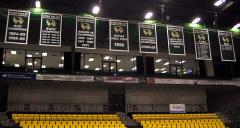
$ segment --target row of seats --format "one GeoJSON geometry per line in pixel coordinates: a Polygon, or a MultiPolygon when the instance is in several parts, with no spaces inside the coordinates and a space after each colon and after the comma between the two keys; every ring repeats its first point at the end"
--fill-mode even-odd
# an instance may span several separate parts
{"type": "Polygon", "coordinates": [[[12,114],[12,119],[15,123],[19,124],[20,127],[25,128],[125,128],[125,125],[121,122],[119,117],[115,114],[12,114]]]}
{"type": "Polygon", "coordinates": [[[186,128],[225,128],[224,124],[219,118],[216,114],[212,113],[208,114],[134,114],[132,115],[133,119],[139,123],[140,123],[143,128],[186,128]]]}

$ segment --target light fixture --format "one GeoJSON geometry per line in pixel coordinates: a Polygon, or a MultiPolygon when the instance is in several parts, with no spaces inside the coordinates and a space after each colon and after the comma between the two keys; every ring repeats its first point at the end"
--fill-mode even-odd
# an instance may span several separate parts
{"type": "Polygon", "coordinates": [[[48,55],[47,52],[43,52],[42,55],[43,56],[47,56],[48,55]]]}
{"type": "Polygon", "coordinates": [[[155,69],[155,72],[159,71],[161,69],[155,69]]]}
{"type": "Polygon", "coordinates": [[[3,66],[5,63],[5,61],[2,61],[3,66]]]}
{"type": "Polygon", "coordinates": [[[170,62],[166,62],[162,65],[166,65],[165,66],[170,64],[168,63],[170,62]]]}
{"type": "Polygon", "coordinates": [[[187,61],[183,60],[182,59],[181,63],[185,63],[187,61]]]}
{"type": "Polygon", "coordinates": [[[92,62],[94,61],[94,58],[90,57],[92,58],[88,58],[90,59],[87,61],[92,62]]]}
{"type": "Polygon", "coordinates": [[[38,70],[34,70],[34,73],[38,73],[38,70]]]}
{"type": "Polygon", "coordinates": [[[31,58],[33,56],[31,54],[27,54],[27,57],[31,58]]]}
{"type": "Polygon", "coordinates": [[[109,68],[112,70],[115,68],[112,66],[109,68]]]}
{"type": "Polygon", "coordinates": [[[99,71],[101,69],[99,68],[95,68],[95,71],[99,71]]]}
{"type": "Polygon", "coordinates": [[[201,18],[200,17],[196,17],[192,22],[192,24],[196,24],[200,22],[201,20],[201,18]]]}
{"type": "Polygon", "coordinates": [[[122,69],[117,70],[120,72],[125,71],[122,69]]]}
{"type": "Polygon", "coordinates": [[[18,53],[14,50],[11,50],[11,54],[16,55],[18,53]]]}
{"type": "Polygon", "coordinates": [[[153,12],[150,11],[145,14],[145,19],[151,19],[153,15],[153,12]]]}
{"type": "Polygon", "coordinates": [[[137,68],[135,67],[133,67],[132,70],[133,71],[137,70],[137,68]]]}
{"type": "Polygon", "coordinates": [[[103,67],[107,67],[107,65],[103,65],[103,67]]]}
{"type": "Polygon", "coordinates": [[[129,60],[131,61],[136,61],[136,58],[134,57],[129,60]]]}
{"type": "Polygon", "coordinates": [[[35,7],[37,8],[41,8],[41,2],[38,0],[36,1],[35,2],[35,7]]]}
{"type": "Polygon", "coordinates": [[[20,67],[20,65],[18,64],[14,64],[14,67],[20,67]]]}
{"type": "Polygon", "coordinates": [[[46,68],[46,65],[42,65],[41,68],[46,68]]]}
{"type": "Polygon", "coordinates": [[[240,23],[236,24],[235,27],[234,25],[232,29],[234,30],[239,28],[240,27],[240,23]]]}
{"type": "Polygon", "coordinates": [[[62,68],[63,66],[64,68],[64,64],[59,64],[58,67],[62,68]]]}
{"type": "Polygon", "coordinates": [[[29,61],[27,65],[30,66],[32,66],[34,64],[30,62],[29,61]]]}
{"type": "Polygon", "coordinates": [[[105,55],[104,60],[109,60],[110,58],[110,56],[106,56],[105,55]]]}
{"type": "Polygon", "coordinates": [[[154,62],[158,63],[162,61],[162,59],[158,59],[154,62]]]}
{"type": "Polygon", "coordinates": [[[227,1],[225,0],[219,0],[215,2],[214,5],[215,6],[217,7],[221,5],[225,2],[227,1]]]}
{"type": "Polygon", "coordinates": [[[87,69],[91,66],[88,65],[85,65],[84,68],[87,69]]]}
{"type": "Polygon", "coordinates": [[[65,59],[63,55],[61,58],[61,60],[64,60],[65,59]]]}
{"type": "Polygon", "coordinates": [[[177,72],[180,72],[182,70],[178,69],[177,72]]]}
{"type": "Polygon", "coordinates": [[[100,6],[96,5],[92,8],[92,13],[94,14],[98,14],[100,11],[100,6]]]}
{"type": "Polygon", "coordinates": [[[117,63],[120,63],[122,61],[119,59],[118,58],[117,63]]]}
{"type": "Polygon", "coordinates": [[[163,71],[160,73],[167,73],[167,71],[163,71]]]}
{"type": "Polygon", "coordinates": [[[162,68],[161,71],[167,70],[166,69],[166,68],[162,68]]]}
{"type": "Polygon", "coordinates": [[[37,52],[34,54],[39,55],[39,53],[37,52]]]}

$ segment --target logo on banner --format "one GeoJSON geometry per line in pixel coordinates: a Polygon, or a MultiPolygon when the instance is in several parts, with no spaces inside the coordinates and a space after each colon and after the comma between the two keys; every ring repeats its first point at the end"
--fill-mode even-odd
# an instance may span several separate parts
{"type": "Polygon", "coordinates": [[[179,38],[180,38],[180,36],[179,32],[171,32],[172,37],[176,39],[179,38]]]}
{"type": "Polygon", "coordinates": [[[152,36],[152,31],[149,29],[143,29],[144,35],[147,36],[152,36]]]}
{"type": "Polygon", "coordinates": [[[122,34],[123,32],[124,31],[122,26],[114,26],[114,31],[117,33],[122,34]]]}

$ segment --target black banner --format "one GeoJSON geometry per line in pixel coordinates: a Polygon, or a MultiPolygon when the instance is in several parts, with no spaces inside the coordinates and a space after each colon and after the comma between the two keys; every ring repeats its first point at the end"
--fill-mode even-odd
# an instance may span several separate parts
{"type": "Polygon", "coordinates": [[[195,46],[196,59],[203,60],[212,60],[211,51],[211,49],[209,37],[208,29],[193,29],[194,38],[195,46]]]}
{"type": "Polygon", "coordinates": [[[114,20],[110,20],[109,25],[110,47],[110,51],[127,51],[127,52],[129,51],[129,47],[128,32],[128,22],[126,21],[114,20]]]}
{"type": "Polygon", "coordinates": [[[158,53],[157,39],[156,34],[156,25],[146,24],[140,24],[138,25],[139,29],[139,43],[140,53],[158,53]]]}
{"type": "Polygon", "coordinates": [[[169,26],[171,25],[167,26],[167,31],[168,41],[169,55],[186,55],[185,50],[185,45],[183,32],[183,28],[178,26],[169,26]]]}
{"type": "Polygon", "coordinates": [[[219,44],[220,48],[221,56],[222,61],[234,61],[234,62],[236,61],[235,52],[234,46],[233,42],[232,33],[223,31],[218,31],[219,44]]]}
{"type": "Polygon", "coordinates": [[[76,19],[76,32],[75,47],[78,48],[91,49],[95,49],[96,47],[96,20],[95,18],[83,17],[77,16],[76,19]]]}
{"type": "Polygon", "coordinates": [[[40,45],[49,46],[61,46],[61,39],[62,23],[62,16],[61,14],[47,13],[43,13],[41,17],[41,23],[40,40],[40,45]]]}
{"type": "Polygon", "coordinates": [[[8,15],[6,31],[5,38],[5,43],[22,44],[27,44],[28,40],[29,23],[30,19],[30,12],[28,11],[12,10],[8,10],[8,15]]]}

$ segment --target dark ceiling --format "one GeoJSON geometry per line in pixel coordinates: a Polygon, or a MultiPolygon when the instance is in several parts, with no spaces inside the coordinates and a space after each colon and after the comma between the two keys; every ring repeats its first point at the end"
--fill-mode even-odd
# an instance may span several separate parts
{"type": "MultiPolygon", "coordinates": [[[[144,13],[148,10],[154,11],[154,19],[156,19],[167,24],[177,24],[182,25],[186,23],[190,23],[194,17],[198,16],[202,17],[202,23],[208,27],[213,28],[214,19],[216,19],[217,26],[214,28],[222,28],[226,29],[231,27],[240,21],[240,0],[226,0],[225,4],[219,7],[214,7],[213,3],[217,0],[101,0],[102,6],[101,14],[98,16],[102,17],[116,19],[132,20],[143,21],[144,13]],[[163,7],[163,10],[160,8],[163,7]]],[[[66,14],[74,14],[76,15],[85,12],[90,12],[91,7],[95,4],[99,2],[98,0],[41,0],[43,8],[51,12],[56,12],[66,14]]],[[[27,9],[34,6],[34,0],[0,0],[0,8],[27,9]]]]}

